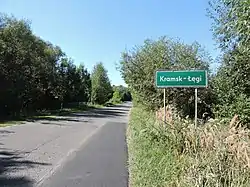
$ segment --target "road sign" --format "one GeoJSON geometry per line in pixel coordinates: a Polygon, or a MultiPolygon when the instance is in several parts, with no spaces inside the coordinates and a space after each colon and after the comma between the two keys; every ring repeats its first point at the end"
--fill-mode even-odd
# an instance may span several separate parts
{"type": "Polygon", "coordinates": [[[203,70],[175,71],[169,71],[159,70],[157,71],[156,72],[155,79],[156,87],[160,88],[177,87],[207,87],[208,83],[207,76],[207,71],[203,70]]]}

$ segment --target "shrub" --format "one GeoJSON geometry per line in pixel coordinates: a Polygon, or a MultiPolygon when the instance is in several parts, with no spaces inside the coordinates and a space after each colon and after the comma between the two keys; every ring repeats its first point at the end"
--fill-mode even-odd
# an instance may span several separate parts
{"type": "Polygon", "coordinates": [[[248,128],[249,127],[250,119],[250,98],[243,94],[240,94],[239,96],[235,98],[232,102],[228,103],[222,104],[215,106],[215,112],[219,118],[232,118],[235,114],[239,115],[240,119],[243,124],[248,124],[248,128]]]}
{"type": "MultiPolygon", "coordinates": [[[[120,65],[120,71],[125,81],[129,86],[133,96],[133,100],[142,104],[148,108],[146,109],[153,110],[162,107],[163,103],[163,90],[155,88],[155,71],[159,69],[172,70],[177,70],[200,69],[209,70],[209,64],[211,60],[208,55],[198,43],[194,43],[190,45],[185,44],[177,40],[167,39],[166,37],[162,37],[156,41],[146,40],[142,46],[139,46],[129,53],[124,53],[120,65]]],[[[189,115],[190,117],[194,116],[194,110],[189,109],[193,107],[194,99],[194,89],[166,89],[166,100],[167,104],[174,104],[183,116],[189,115]]],[[[209,98],[208,94],[210,93],[208,89],[201,89],[199,94],[201,103],[200,108],[204,112],[208,110],[208,106],[211,105],[212,99],[209,98]]]]}
{"type": "Polygon", "coordinates": [[[117,103],[121,103],[122,99],[121,93],[117,90],[116,89],[113,93],[113,95],[111,99],[111,103],[116,104],[117,103]]]}
{"type": "Polygon", "coordinates": [[[214,187],[234,186],[241,187],[250,185],[250,181],[249,177],[250,171],[250,130],[240,126],[239,121],[234,118],[229,125],[225,122],[217,120],[211,121],[195,129],[192,121],[185,119],[176,119],[172,125],[166,124],[164,130],[162,123],[157,122],[154,115],[139,107],[132,109],[128,132],[127,130],[128,137],[130,180],[130,185],[134,187],[149,186],[176,186],[191,187],[195,186],[214,187]]]}

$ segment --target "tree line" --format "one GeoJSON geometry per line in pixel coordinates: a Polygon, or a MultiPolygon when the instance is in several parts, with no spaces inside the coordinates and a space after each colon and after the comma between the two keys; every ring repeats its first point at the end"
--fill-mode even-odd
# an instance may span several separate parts
{"type": "Polygon", "coordinates": [[[57,109],[61,107],[61,104],[65,105],[71,102],[82,102],[86,103],[91,102],[95,104],[104,104],[112,98],[114,91],[112,87],[104,65],[100,62],[95,65],[91,74],[83,64],[76,66],[73,60],[64,53],[59,46],[56,46],[49,42],[42,39],[34,34],[31,29],[29,22],[22,19],[20,20],[12,16],[1,14],[0,19],[0,83],[1,87],[0,92],[0,117],[16,116],[27,115],[39,110],[50,109],[57,109]]]}
{"type": "MultiPolygon", "coordinates": [[[[210,56],[202,46],[196,42],[191,44],[186,44],[179,40],[169,39],[166,37],[161,37],[157,40],[145,40],[144,44],[128,52],[123,52],[120,64],[120,70],[125,81],[131,90],[134,103],[141,104],[150,109],[156,110],[163,106],[163,92],[155,87],[155,73],[156,69],[176,70],[202,69],[208,71],[209,83],[209,88],[205,89],[199,89],[198,112],[200,118],[202,118],[202,114],[208,113],[211,117],[231,118],[235,115],[239,115],[240,119],[243,123],[250,123],[250,46],[250,29],[249,25],[250,21],[250,0],[213,0],[209,2],[208,14],[214,22],[212,29],[216,40],[222,52],[221,57],[218,61],[220,66],[217,72],[213,73],[210,66],[213,61],[210,56]]],[[[181,116],[185,116],[194,117],[194,90],[189,87],[184,89],[167,89],[166,100],[168,104],[174,105],[181,116]]]]}

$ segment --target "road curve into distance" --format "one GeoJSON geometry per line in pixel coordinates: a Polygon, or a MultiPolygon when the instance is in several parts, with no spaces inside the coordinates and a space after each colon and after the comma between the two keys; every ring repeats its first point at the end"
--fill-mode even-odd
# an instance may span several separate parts
{"type": "Polygon", "coordinates": [[[128,114],[132,104],[129,102],[115,106],[102,108],[84,112],[71,114],[67,116],[30,122],[20,125],[0,129],[0,186],[49,187],[128,187],[127,156],[127,151],[125,134],[128,121],[128,114]]]}

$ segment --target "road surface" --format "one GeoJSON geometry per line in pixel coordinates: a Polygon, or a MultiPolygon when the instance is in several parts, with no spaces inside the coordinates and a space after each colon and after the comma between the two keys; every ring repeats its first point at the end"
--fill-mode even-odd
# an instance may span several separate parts
{"type": "Polygon", "coordinates": [[[31,122],[21,125],[0,129],[0,186],[49,187],[49,186],[58,187],[75,187],[79,186],[84,187],[126,187],[128,178],[127,169],[127,155],[125,133],[128,120],[128,113],[131,107],[131,103],[127,103],[113,107],[108,107],[85,112],[72,114],[68,116],[64,116],[59,119],[42,120],[31,122]]]}

